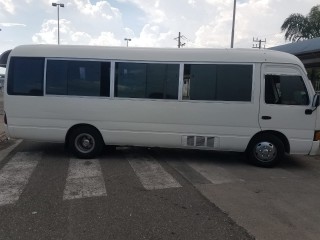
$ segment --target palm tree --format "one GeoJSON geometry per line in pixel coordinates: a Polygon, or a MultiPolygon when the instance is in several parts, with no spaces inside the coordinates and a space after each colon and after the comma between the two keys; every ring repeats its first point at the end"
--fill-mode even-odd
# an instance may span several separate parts
{"type": "Polygon", "coordinates": [[[287,18],[285,20],[281,27],[282,32],[286,31],[285,32],[285,39],[294,42],[301,40],[308,39],[317,38],[315,37],[320,37],[320,5],[319,5],[312,7],[310,11],[307,16],[303,16],[302,14],[296,13],[292,14],[287,18]]]}

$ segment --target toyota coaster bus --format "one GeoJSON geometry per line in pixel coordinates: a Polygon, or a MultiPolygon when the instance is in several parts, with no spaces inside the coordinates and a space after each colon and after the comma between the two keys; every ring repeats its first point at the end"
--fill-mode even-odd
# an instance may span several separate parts
{"type": "Polygon", "coordinates": [[[180,49],[108,47],[86,46],[29,45],[17,47],[11,51],[7,59],[4,99],[5,121],[8,137],[41,141],[64,142],[78,158],[93,158],[100,154],[105,145],[121,146],[125,145],[174,148],[186,148],[225,151],[246,152],[249,160],[256,165],[267,167],[273,166],[283,158],[284,153],[315,155],[319,149],[320,131],[319,110],[319,97],[314,90],[301,61],[293,55],[275,51],[250,49],[180,49]]]}

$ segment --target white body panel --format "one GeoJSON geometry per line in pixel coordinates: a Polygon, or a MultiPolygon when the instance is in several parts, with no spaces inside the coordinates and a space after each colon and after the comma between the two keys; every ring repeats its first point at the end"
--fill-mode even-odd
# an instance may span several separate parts
{"type": "Polygon", "coordinates": [[[31,97],[26,101],[26,97],[8,97],[7,104],[19,106],[7,112],[10,136],[36,140],[64,142],[67,131],[74,125],[84,123],[91,124],[101,131],[106,144],[175,147],[181,147],[181,136],[188,135],[216,136],[216,149],[243,151],[251,137],[260,130],[257,120],[258,104],[250,103],[222,103],[200,102],[154,101],[146,100],[110,99],[70,97],[31,97]]]}
{"type": "MultiPolygon", "coordinates": [[[[309,153],[311,150],[316,117],[304,115],[305,106],[294,107],[290,106],[265,106],[261,102],[261,111],[265,114],[274,114],[274,121],[265,124],[259,121],[260,100],[263,96],[262,64],[271,63],[277,66],[283,64],[297,68],[303,76],[308,87],[309,94],[314,93],[312,86],[308,83],[303,65],[297,58],[291,55],[272,51],[256,50],[224,50],[202,49],[158,49],[116,48],[73,46],[22,46],[15,49],[11,52],[10,56],[80,59],[101,59],[111,61],[111,88],[110,97],[93,97],[59,96],[46,95],[42,96],[18,96],[8,95],[5,90],[5,110],[8,121],[7,130],[10,137],[44,141],[64,142],[68,129],[77,124],[89,124],[96,127],[101,133],[106,144],[117,145],[129,145],[185,148],[183,141],[183,136],[201,136],[214,137],[214,146],[210,149],[219,150],[244,151],[253,136],[263,130],[275,130],[283,133],[289,140],[292,152],[297,153],[309,153]],[[200,101],[182,100],[181,76],[180,75],[179,100],[160,100],[115,98],[112,90],[114,85],[114,61],[161,62],[179,63],[181,67],[185,63],[202,63],[249,64],[253,66],[252,98],[250,102],[200,101]],[[287,116],[293,122],[283,120],[287,116]],[[308,127],[304,126],[302,120],[308,127]]],[[[204,149],[208,147],[199,147],[204,149]]]]}

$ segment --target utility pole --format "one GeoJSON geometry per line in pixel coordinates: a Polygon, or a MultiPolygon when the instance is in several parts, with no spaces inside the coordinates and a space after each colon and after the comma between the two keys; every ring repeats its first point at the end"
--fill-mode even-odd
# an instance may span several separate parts
{"type": "Polygon", "coordinates": [[[233,16],[232,26],[231,41],[231,48],[233,48],[234,44],[234,35],[235,25],[236,9],[236,0],[234,0],[233,16]]]}
{"type": "Polygon", "coordinates": [[[60,28],[59,23],[60,19],[59,14],[59,9],[60,7],[64,7],[64,4],[62,3],[52,3],[53,8],[54,7],[57,7],[57,12],[58,26],[58,46],[60,43],[60,28]]]}
{"type": "Polygon", "coordinates": [[[187,39],[183,34],[182,36],[180,31],[177,38],[175,38],[173,39],[178,41],[178,46],[177,44],[178,48],[184,47],[186,44],[187,43],[183,43],[182,44],[181,39],[186,40],[187,39]]]}
{"type": "Polygon", "coordinates": [[[124,38],[124,39],[126,42],[127,48],[129,46],[128,42],[131,41],[131,38],[124,38]]]}
{"type": "MultiPolygon", "coordinates": [[[[260,39],[256,38],[255,40],[253,37],[253,41],[254,45],[253,43],[253,48],[257,48],[261,49],[262,43],[266,43],[266,38],[264,41],[260,39]]],[[[265,49],[265,44],[264,47],[265,49]]]]}

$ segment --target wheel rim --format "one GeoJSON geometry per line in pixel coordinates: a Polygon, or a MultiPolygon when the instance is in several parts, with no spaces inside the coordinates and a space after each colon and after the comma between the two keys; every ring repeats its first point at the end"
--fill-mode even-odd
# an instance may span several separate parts
{"type": "Polygon", "coordinates": [[[268,142],[258,142],[260,143],[256,144],[254,151],[255,156],[259,161],[268,162],[269,162],[275,159],[277,154],[277,150],[276,146],[272,143],[268,142]]]}
{"type": "Polygon", "coordinates": [[[77,136],[75,140],[75,146],[78,151],[82,153],[88,153],[92,151],[95,147],[95,140],[93,136],[87,133],[82,133],[77,136]]]}

